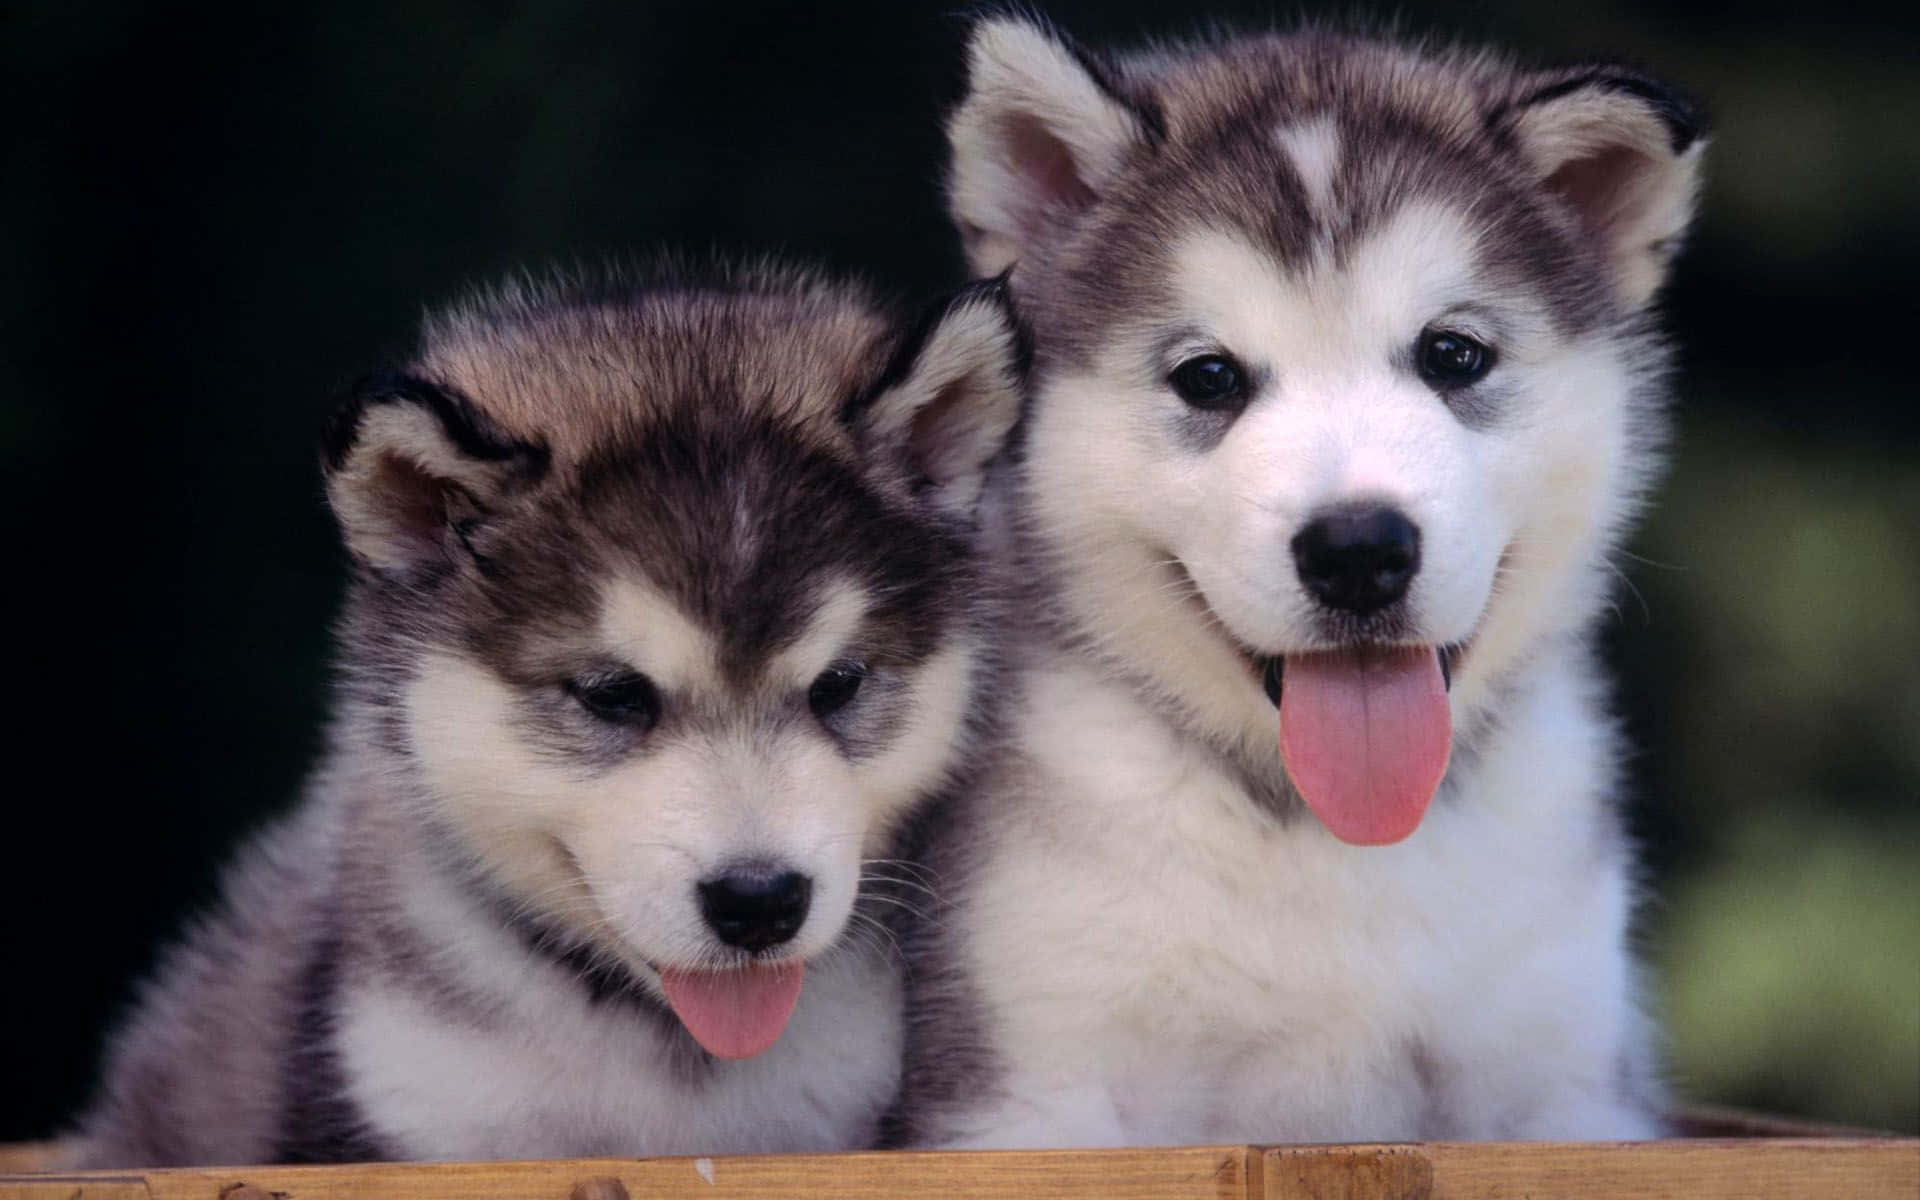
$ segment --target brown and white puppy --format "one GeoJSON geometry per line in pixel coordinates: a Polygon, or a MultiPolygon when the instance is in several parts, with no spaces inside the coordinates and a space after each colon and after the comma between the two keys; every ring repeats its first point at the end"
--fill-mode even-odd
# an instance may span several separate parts
{"type": "Polygon", "coordinates": [[[1091,52],[1023,16],[993,16],[972,32],[969,90],[951,119],[951,206],[976,273],[1005,272],[1035,341],[1030,407],[1002,493],[1015,518],[1013,570],[1034,585],[1009,661],[1018,666],[1013,752],[970,800],[936,867],[950,905],[919,949],[900,1140],[969,1145],[1640,1137],[1656,1132],[1656,1090],[1627,941],[1633,862],[1614,799],[1621,756],[1589,645],[1614,553],[1656,470],[1666,361],[1650,310],[1693,207],[1703,138],[1694,111],[1668,88],[1624,67],[1524,69],[1499,56],[1320,31],[1228,37],[1111,56],[1091,52]]]}
{"type": "Polygon", "coordinates": [[[353,560],[330,749],[300,810],[243,854],[220,906],[168,959],[116,1043],[77,1158],[91,1165],[835,1150],[867,1146],[897,1083],[901,1036],[899,957],[885,918],[919,887],[894,849],[929,802],[956,784],[982,729],[976,697],[989,671],[975,516],[983,472],[1017,417],[1018,342],[996,285],[965,289],[916,326],[897,319],[858,288],[770,268],[506,287],[431,318],[413,362],[363,384],[333,424],[323,451],[327,489],[353,560]]]}

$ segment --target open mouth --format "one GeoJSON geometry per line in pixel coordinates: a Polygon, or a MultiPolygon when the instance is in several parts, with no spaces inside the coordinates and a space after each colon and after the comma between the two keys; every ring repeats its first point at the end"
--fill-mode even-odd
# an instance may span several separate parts
{"type": "MultiPolygon", "coordinates": [[[[1260,679],[1267,696],[1276,707],[1281,704],[1285,655],[1264,655],[1246,651],[1247,655],[1260,679]]],[[[1472,643],[1468,641],[1443,645],[1436,648],[1444,688],[1450,692],[1453,674],[1458,664],[1472,643]]]]}
{"type": "MultiPolygon", "coordinates": [[[[804,962],[801,958],[769,959],[743,956],[730,963],[700,967],[666,967],[641,952],[611,952],[564,927],[550,926],[502,900],[505,918],[535,949],[558,957],[596,988],[614,991],[635,989],[650,995],[643,981],[646,968],[656,976],[671,1012],[698,1044],[719,1059],[746,1059],[764,1053],[778,1041],[796,1008],[804,977],[804,962]]],[[[552,849],[570,870],[574,904],[603,928],[611,925],[597,901],[578,857],[563,840],[552,838],[552,849]]],[[[639,949],[621,938],[628,951],[639,949]]]]}
{"type": "Polygon", "coordinates": [[[1466,643],[1438,647],[1362,643],[1333,649],[1254,659],[1267,694],[1279,710],[1279,742],[1283,762],[1296,790],[1326,828],[1341,841],[1364,846],[1386,845],[1402,841],[1417,829],[1446,771],[1452,744],[1451,713],[1448,697],[1453,671],[1465,651],[1466,643]]]}
{"type": "Polygon", "coordinates": [[[720,969],[658,968],[662,988],[671,1011],[697,1043],[720,1059],[748,1059],[769,1050],[781,1036],[797,1004],[804,978],[804,962],[796,958],[769,962],[755,961],[720,969]]]}
{"type": "MultiPolygon", "coordinates": [[[[1472,637],[1439,647],[1363,640],[1307,652],[1271,656],[1239,643],[1239,649],[1279,712],[1278,748],[1293,787],[1332,835],[1352,845],[1377,846],[1401,842],[1417,829],[1446,772],[1452,745],[1450,693],[1453,674],[1474,641],[1472,637]]],[[[1176,558],[1194,603],[1207,607],[1205,596],[1176,558]]]]}

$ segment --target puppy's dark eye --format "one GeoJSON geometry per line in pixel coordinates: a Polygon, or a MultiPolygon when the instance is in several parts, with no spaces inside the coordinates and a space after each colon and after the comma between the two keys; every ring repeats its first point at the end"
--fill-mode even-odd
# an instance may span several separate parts
{"type": "Polygon", "coordinates": [[[591,715],[603,721],[629,727],[645,732],[653,727],[659,719],[661,702],[657,688],[647,677],[635,671],[614,676],[571,680],[564,687],[591,715]]]}
{"type": "Polygon", "coordinates": [[[1423,333],[1416,347],[1416,361],[1422,377],[1432,386],[1439,388],[1460,388],[1476,382],[1487,374],[1494,362],[1494,353],[1490,348],[1465,335],[1439,330],[1429,329],[1423,333]]]}
{"type": "Polygon", "coordinates": [[[811,711],[818,717],[824,719],[847,705],[858,692],[866,675],[865,668],[856,664],[842,664],[831,666],[818,675],[809,688],[808,701],[811,711]]]}
{"type": "Polygon", "coordinates": [[[1169,376],[1169,383],[1184,402],[1195,408],[1208,411],[1237,410],[1246,404],[1246,373],[1233,358],[1220,354],[1207,354],[1188,359],[1175,367],[1169,376]]]}

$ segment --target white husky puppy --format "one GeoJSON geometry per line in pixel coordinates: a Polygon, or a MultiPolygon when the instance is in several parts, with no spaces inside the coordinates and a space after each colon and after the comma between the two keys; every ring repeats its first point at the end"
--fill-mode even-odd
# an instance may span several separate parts
{"type": "Polygon", "coordinates": [[[773,269],[510,288],[434,317],[415,361],[364,382],[331,428],[323,468],[355,572],[341,628],[340,680],[329,752],[300,811],[243,855],[218,911],[171,954],[116,1044],[74,1157],[93,1166],[832,1150],[866,1147],[897,1087],[902,1026],[900,966],[879,923],[903,900],[893,846],[972,758],[988,644],[972,530],[983,471],[1017,417],[1016,340],[997,286],[974,286],[916,325],[897,319],[858,289],[773,269]]]}
{"type": "Polygon", "coordinates": [[[1589,645],[1615,549],[1655,470],[1665,358],[1648,311],[1693,208],[1702,138],[1693,110],[1669,89],[1620,66],[1525,70],[1497,57],[1308,30],[1099,57],[1025,18],[993,16],[973,31],[968,92],[952,118],[951,206],[976,272],[1006,272],[1035,343],[1030,406],[1004,490],[1032,616],[1009,653],[1021,673],[1013,752],[972,800],[937,864],[950,907],[918,948],[907,1079],[894,1136],[913,1143],[1000,1145],[1452,1138],[1639,1138],[1657,1133],[1658,1094],[1627,941],[1633,866],[1615,796],[1621,756],[1589,645]]]}

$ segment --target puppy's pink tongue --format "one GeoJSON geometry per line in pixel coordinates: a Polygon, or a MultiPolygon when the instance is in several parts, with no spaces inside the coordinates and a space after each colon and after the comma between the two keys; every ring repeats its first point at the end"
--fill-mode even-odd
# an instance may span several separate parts
{"type": "Polygon", "coordinates": [[[663,969],[660,974],[666,998],[677,1018],[702,1047],[721,1059],[747,1059],[768,1050],[780,1037],[796,1004],[803,982],[804,964],[797,960],[774,964],[713,971],[663,969]]]}
{"type": "Polygon", "coordinates": [[[1384,845],[1401,841],[1416,829],[1445,772],[1451,748],[1450,709],[1437,651],[1431,648],[1387,648],[1287,656],[1281,682],[1279,749],[1295,787],[1331,834],[1354,845],[1384,845]]]}

